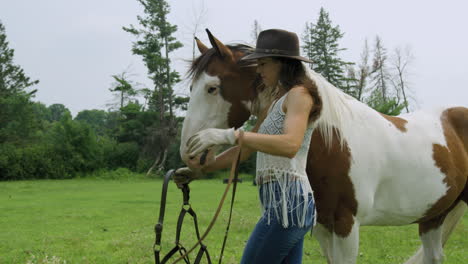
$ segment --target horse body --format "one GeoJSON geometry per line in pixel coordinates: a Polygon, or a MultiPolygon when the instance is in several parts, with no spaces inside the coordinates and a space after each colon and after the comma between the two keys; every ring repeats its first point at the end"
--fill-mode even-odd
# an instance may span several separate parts
{"type": "Polygon", "coordinates": [[[431,204],[433,204],[445,194],[448,188],[443,181],[445,176],[436,165],[433,159],[433,144],[447,145],[440,122],[440,115],[432,115],[422,112],[415,113],[400,118],[407,121],[403,131],[379,114],[372,112],[365,116],[365,120],[358,121],[349,134],[343,134],[351,155],[351,164],[349,176],[355,190],[355,196],[359,206],[356,215],[361,225],[401,225],[413,223],[423,216],[431,204]],[[366,124],[365,129],[360,124],[361,122],[366,124]]]}
{"type": "MultiPolygon", "coordinates": [[[[316,82],[323,106],[319,117],[316,121],[309,151],[306,171],[313,190],[317,208],[318,224],[313,230],[329,263],[355,263],[358,252],[360,225],[402,225],[418,223],[423,247],[408,263],[439,264],[443,258],[442,247],[453,228],[463,215],[468,199],[468,109],[461,107],[436,109],[432,111],[421,111],[394,117],[382,115],[360,102],[350,97],[334,87],[318,74],[309,71],[309,76],[316,82]]],[[[250,107],[259,94],[251,91],[255,89],[255,68],[240,68],[237,63],[244,53],[226,46],[209,34],[214,49],[209,50],[198,40],[198,45],[206,64],[201,68],[199,59],[193,63],[199,74],[195,76],[188,112],[183,128],[180,151],[182,159],[186,161],[185,142],[190,136],[203,129],[212,127],[223,128],[240,126],[252,112],[250,107]]],[[[268,106],[270,102],[267,95],[259,105],[268,106]]]]}
{"type": "Polygon", "coordinates": [[[450,232],[465,210],[468,199],[467,191],[468,163],[467,141],[468,131],[468,109],[460,107],[456,108],[440,109],[428,112],[421,111],[396,117],[386,117],[364,106],[358,102],[352,102],[354,116],[353,125],[336,133],[330,147],[326,146],[325,141],[319,130],[313,133],[307,170],[316,200],[319,224],[316,228],[315,232],[329,263],[356,263],[359,225],[404,225],[418,222],[425,253],[421,249],[414,263],[441,263],[443,258],[442,247],[450,232]],[[459,216],[451,221],[444,221],[448,214],[454,212],[459,216]],[[339,146],[338,133],[344,138],[345,146],[339,146]],[[458,204],[459,213],[453,211],[458,204]]]}

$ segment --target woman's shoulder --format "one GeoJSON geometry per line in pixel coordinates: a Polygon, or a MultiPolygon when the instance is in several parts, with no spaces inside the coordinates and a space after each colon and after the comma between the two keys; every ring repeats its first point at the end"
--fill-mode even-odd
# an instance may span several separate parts
{"type": "Polygon", "coordinates": [[[311,105],[313,104],[313,100],[311,95],[307,88],[301,85],[296,85],[298,86],[295,86],[289,90],[284,102],[283,107],[283,111],[287,113],[287,110],[288,106],[297,105],[297,104],[305,106],[306,105],[311,105]]]}
{"type": "Polygon", "coordinates": [[[294,101],[292,102],[298,101],[303,102],[308,101],[312,102],[312,97],[310,94],[309,90],[305,87],[301,85],[298,85],[293,87],[289,90],[285,100],[288,101],[294,101]]]}
{"type": "Polygon", "coordinates": [[[301,85],[297,85],[293,87],[292,87],[288,93],[289,94],[293,94],[297,95],[310,94],[308,90],[305,86],[301,85]]]}

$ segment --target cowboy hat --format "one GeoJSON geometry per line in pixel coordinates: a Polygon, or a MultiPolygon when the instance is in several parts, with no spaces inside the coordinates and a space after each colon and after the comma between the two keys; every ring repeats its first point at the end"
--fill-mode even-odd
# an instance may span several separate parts
{"type": "Polygon", "coordinates": [[[304,57],[300,56],[299,43],[298,37],[295,33],[284,30],[278,29],[271,29],[260,32],[258,37],[256,47],[253,53],[246,56],[240,60],[251,60],[266,57],[283,57],[295,59],[307,62],[312,63],[312,61],[304,57]]]}

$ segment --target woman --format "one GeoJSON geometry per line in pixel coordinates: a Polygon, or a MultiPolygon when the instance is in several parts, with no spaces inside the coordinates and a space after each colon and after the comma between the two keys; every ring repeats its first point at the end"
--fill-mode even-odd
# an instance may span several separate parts
{"type": "MultiPolygon", "coordinates": [[[[253,152],[258,151],[257,157],[256,180],[259,190],[263,213],[248,241],[244,251],[241,263],[301,263],[304,237],[314,224],[315,212],[312,191],[305,171],[307,156],[313,128],[312,124],[321,109],[321,102],[315,85],[307,75],[302,61],[311,62],[299,55],[299,41],[296,33],[275,29],[260,32],[254,53],[243,58],[243,60],[257,60],[257,72],[261,77],[269,94],[275,95],[276,99],[269,108],[259,114],[257,123],[252,132],[244,132],[242,159],[247,159],[253,152]]],[[[239,132],[232,129],[206,129],[193,136],[187,143],[190,157],[195,157],[213,145],[224,144],[234,144],[238,138],[239,132]]],[[[189,162],[189,167],[207,172],[229,167],[234,157],[234,147],[217,156],[214,161],[202,166],[194,159],[189,162]]],[[[187,178],[187,169],[177,171],[175,178],[176,183],[180,184],[192,180],[187,178]]]]}

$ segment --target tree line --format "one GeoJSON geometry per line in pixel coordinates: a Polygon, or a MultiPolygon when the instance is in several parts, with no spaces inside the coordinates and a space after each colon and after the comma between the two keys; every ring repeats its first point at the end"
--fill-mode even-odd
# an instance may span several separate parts
{"type": "MultiPolygon", "coordinates": [[[[144,16],[138,16],[138,25],[123,26],[123,30],[134,37],[131,53],[141,57],[147,69],[147,76],[152,82],[151,87],[140,88],[126,71],[112,76],[114,81],[109,89],[118,99],[118,104],[107,110],[83,110],[73,118],[69,110],[62,104],[48,105],[33,100],[37,90],[33,88],[39,81],[27,76],[22,68],[14,63],[14,51],[8,44],[5,28],[0,20],[0,180],[45,179],[66,179],[88,174],[96,171],[123,168],[152,175],[159,175],[166,169],[182,166],[179,155],[180,134],[183,116],[175,115],[187,109],[188,97],[174,95],[173,86],[180,81],[180,74],[171,67],[171,53],[183,45],[174,37],[177,27],[166,20],[171,8],[164,0],[137,0],[144,8],[144,16]]],[[[338,26],[333,25],[327,12],[322,8],[316,23],[306,23],[303,37],[303,53],[315,62],[310,67],[320,73],[336,86],[357,99],[384,113],[395,115],[408,108],[407,66],[411,57],[398,50],[390,63],[385,49],[380,38],[376,37],[372,57],[366,41],[359,63],[344,62],[341,57],[339,42],[343,35],[338,26]]],[[[254,174],[255,158],[242,164],[241,171],[254,174]]],[[[255,21],[251,37],[255,40],[261,30],[260,23],[255,21]]]]}

